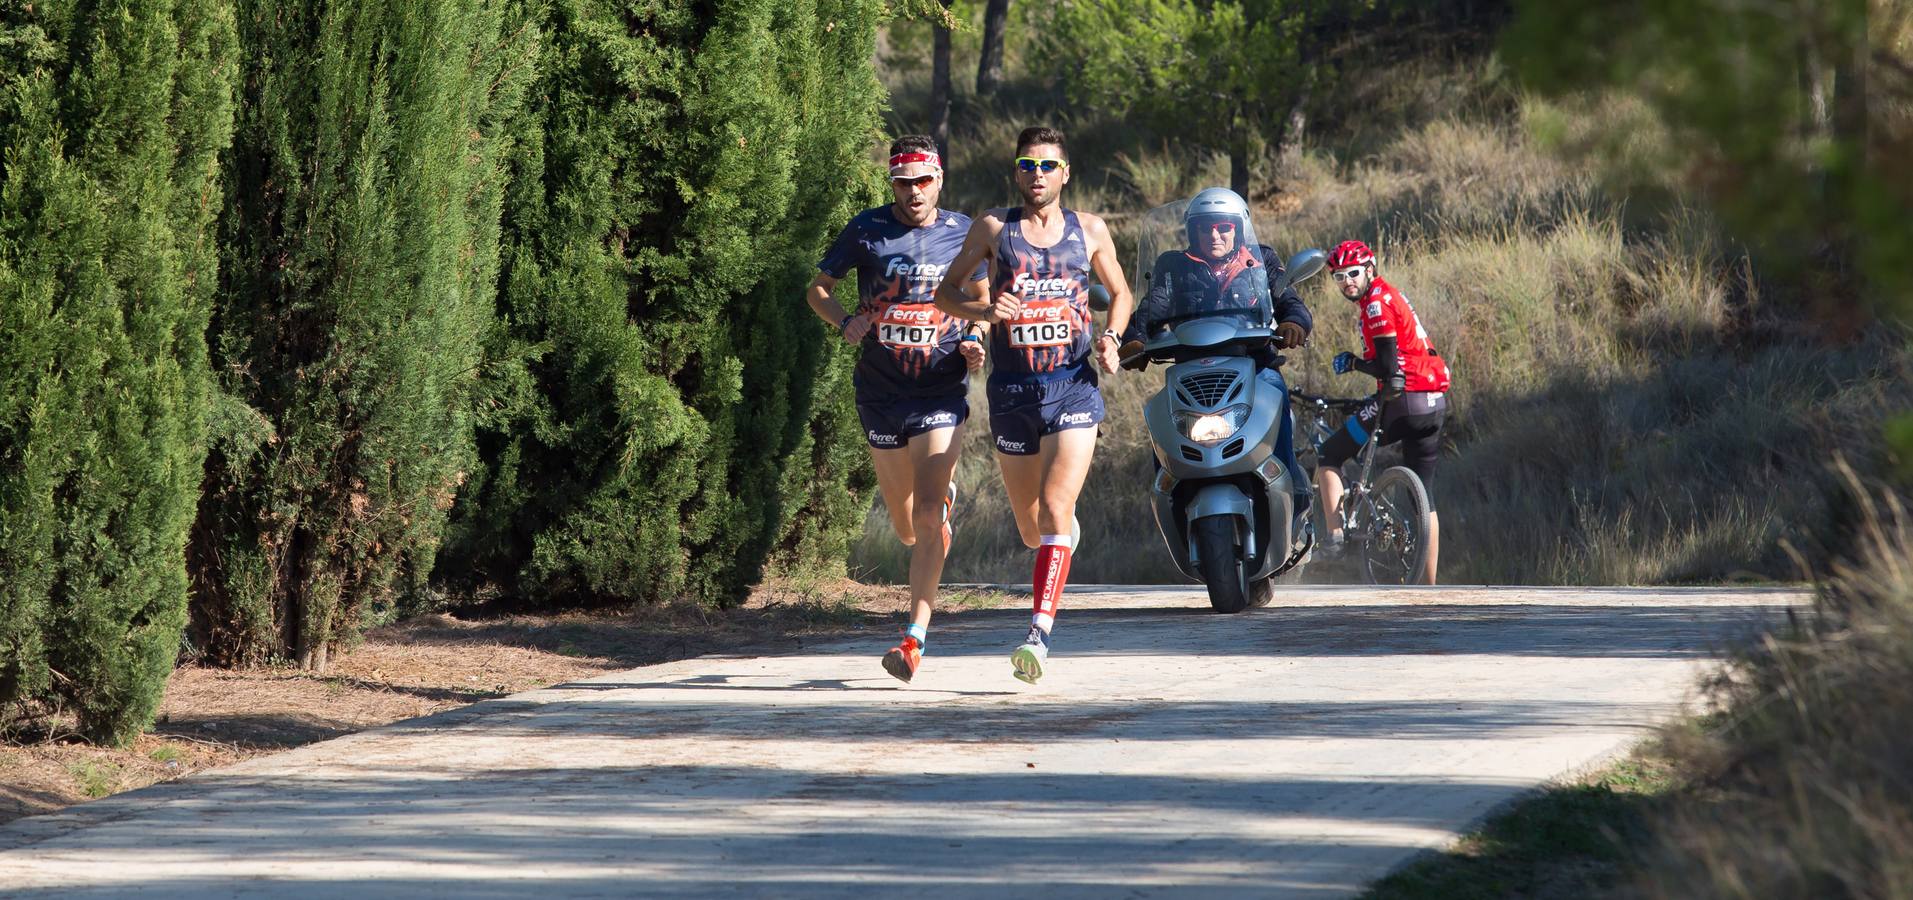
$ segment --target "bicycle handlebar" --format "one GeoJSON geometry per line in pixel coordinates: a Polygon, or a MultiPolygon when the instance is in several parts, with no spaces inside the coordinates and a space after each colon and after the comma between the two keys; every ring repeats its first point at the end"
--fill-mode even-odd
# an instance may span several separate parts
{"type": "Polygon", "coordinates": [[[1291,390],[1290,395],[1291,400],[1320,405],[1325,408],[1352,411],[1356,410],[1376,399],[1378,395],[1374,395],[1358,398],[1336,398],[1313,395],[1297,390],[1291,390]]]}

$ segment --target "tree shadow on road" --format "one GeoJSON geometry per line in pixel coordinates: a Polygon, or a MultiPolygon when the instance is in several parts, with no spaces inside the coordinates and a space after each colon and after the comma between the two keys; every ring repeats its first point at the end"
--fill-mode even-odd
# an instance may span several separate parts
{"type": "Polygon", "coordinates": [[[205,798],[146,810],[164,829],[110,807],[141,807],[138,794],[75,809],[65,817],[93,817],[77,849],[50,827],[34,843],[0,854],[0,865],[28,875],[63,875],[57,888],[15,888],[8,896],[233,896],[625,896],[629,895],[835,897],[908,885],[912,896],[1000,896],[1039,883],[1044,897],[1121,897],[1162,891],[1177,896],[1343,896],[1360,884],[1352,872],[1373,871],[1419,845],[1384,836],[1414,834],[1431,843],[1452,820],[1516,796],[1519,785],[1466,781],[1362,780],[1057,773],[1028,769],[972,774],[864,774],[714,764],[538,768],[478,772],[448,767],[366,768],[349,777],[296,781],[211,775],[162,789],[176,799],[205,798]],[[109,871],[101,863],[135,858],[140,865],[109,871]],[[365,875],[336,875],[335,858],[365,875]]]}
{"type": "MultiPolygon", "coordinates": [[[[1750,642],[1782,620],[1781,608],[1760,605],[1680,604],[1635,607],[1588,604],[1438,604],[1269,607],[1228,616],[1197,607],[1069,610],[1066,600],[1057,622],[1053,652],[1060,657],[1120,654],[1161,655],[1394,656],[1471,654],[1517,656],[1704,659],[1750,642]],[[1174,624],[1176,640],[1165,640],[1164,629],[1174,624]]],[[[947,612],[936,619],[929,656],[1007,654],[1027,626],[1027,612],[1010,609],[947,612]],[[948,635],[980,635],[994,631],[1004,635],[998,646],[951,642],[948,635]]]]}

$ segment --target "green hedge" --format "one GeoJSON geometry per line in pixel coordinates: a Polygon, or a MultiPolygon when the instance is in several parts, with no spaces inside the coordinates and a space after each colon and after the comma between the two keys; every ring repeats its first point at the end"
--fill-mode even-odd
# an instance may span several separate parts
{"type": "Polygon", "coordinates": [[[482,0],[390,0],[355,2],[241,0],[238,25],[245,60],[221,237],[223,257],[214,362],[225,392],[254,411],[251,427],[234,427],[213,454],[195,544],[195,639],[213,659],[233,664],[283,658],[323,670],[330,649],[356,636],[367,610],[419,587],[432,564],[455,493],[475,463],[472,428],[481,339],[493,317],[501,194],[513,116],[533,67],[537,33],[517,3],[482,0]]]}
{"type": "Polygon", "coordinates": [[[230,140],[234,54],[232,8],[210,0],[127,0],[111,3],[41,1],[0,10],[0,408],[0,704],[67,705],[90,739],[122,744],[150,722],[179,647],[188,602],[184,553],[205,457],[207,415],[212,398],[205,341],[216,260],[212,224],[221,201],[216,158],[230,140]]]}
{"type": "Polygon", "coordinates": [[[55,2],[0,9],[0,728],[20,712],[70,708],[91,738],[123,742],[149,722],[181,644],[219,664],[288,661],[314,670],[380,616],[426,604],[437,589],[499,588],[535,599],[734,601],[770,569],[841,568],[865,475],[849,398],[850,352],[811,320],[800,293],[832,229],[882,194],[869,156],[883,95],[871,68],[881,0],[742,0],[690,5],[649,0],[298,0],[55,2]]]}
{"type": "Polygon", "coordinates": [[[526,596],[629,600],[690,596],[723,602],[740,597],[767,564],[841,563],[858,512],[845,485],[862,461],[849,411],[848,353],[817,327],[800,294],[831,231],[877,196],[876,171],[868,162],[881,94],[870,65],[881,5],[873,0],[745,0],[694,6],[576,1],[552,7],[535,111],[518,142],[507,205],[499,324],[489,339],[480,473],[462,498],[452,542],[438,564],[444,578],[465,584],[494,583],[526,596]]]}

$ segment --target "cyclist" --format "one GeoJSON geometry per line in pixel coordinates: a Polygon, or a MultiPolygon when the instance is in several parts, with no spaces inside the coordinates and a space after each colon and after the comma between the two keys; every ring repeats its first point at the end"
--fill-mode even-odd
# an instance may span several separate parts
{"type": "MultiPolygon", "coordinates": [[[[1161,326],[1170,311],[1256,309],[1259,321],[1276,320],[1274,343],[1257,349],[1254,357],[1265,378],[1279,385],[1277,350],[1301,346],[1312,329],[1312,315],[1292,286],[1270,299],[1269,282],[1285,271],[1272,249],[1264,245],[1247,246],[1253,231],[1247,202],[1228,188],[1207,188],[1196,195],[1185,208],[1183,219],[1188,249],[1163,253],[1154,262],[1148,296],[1139,299],[1120,354],[1131,368],[1145,368],[1148,362],[1137,355],[1152,329],[1161,326]]],[[[1275,450],[1291,471],[1297,518],[1306,514],[1310,501],[1309,479],[1294,459],[1291,416],[1285,415],[1275,450]]]]}
{"type": "MultiPolygon", "coordinates": [[[[1332,360],[1336,374],[1358,371],[1378,379],[1378,398],[1359,409],[1322,446],[1316,475],[1325,510],[1337,509],[1343,489],[1340,466],[1355,455],[1379,426],[1380,444],[1401,443],[1405,465],[1417,474],[1427,492],[1431,510],[1424,583],[1435,584],[1439,533],[1433,477],[1438,456],[1439,437],[1447,408],[1445,393],[1452,382],[1448,366],[1433,348],[1417,314],[1401,292],[1376,274],[1374,254],[1364,242],[1352,240],[1339,244],[1328,258],[1331,276],[1343,295],[1358,306],[1358,318],[1365,351],[1360,357],[1345,350],[1332,360]]],[[[1331,557],[1340,551],[1344,536],[1332,515],[1326,549],[1331,557]]]]}
{"type": "Polygon", "coordinates": [[[936,303],[947,312],[969,320],[994,323],[991,329],[989,396],[991,424],[1002,478],[1024,543],[1035,550],[1032,623],[1024,642],[1011,653],[1014,675],[1034,684],[1043,672],[1058,603],[1080,535],[1074,506],[1092,460],[1099,425],[1105,412],[1096,374],[1088,361],[1092,351],[1105,372],[1116,371],[1118,335],[1127,324],[1133,302],[1106,225],[1100,217],[1063,208],[1059,198],[1071,175],[1062,132],[1031,126],[1017,136],[1015,181],[1023,202],[1019,207],[988,210],[977,220],[951,270],[937,290],[936,303]],[[1088,292],[1091,273],[1113,293],[1106,330],[1093,338],[1088,292]],[[991,264],[992,297],[983,281],[965,276],[983,262],[991,264]]]}
{"type": "MultiPolygon", "coordinates": [[[[848,342],[863,348],[853,377],[857,407],[893,531],[910,550],[911,617],[901,643],[883,656],[882,665],[892,676],[909,683],[920,663],[938,585],[951,542],[959,429],[970,413],[966,397],[968,371],[982,367],[982,329],[945,314],[932,301],[936,286],[950,268],[972,223],[969,217],[937,207],[944,174],[935,144],[925,135],[907,135],[890,146],[889,171],[894,203],[865,211],[852,218],[820,262],[806,297],[810,307],[848,342]],[[853,269],[857,269],[859,301],[855,312],[846,312],[832,296],[833,287],[853,269]]],[[[972,263],[967,277],[983,278],[984,267],[972,263]]]]}

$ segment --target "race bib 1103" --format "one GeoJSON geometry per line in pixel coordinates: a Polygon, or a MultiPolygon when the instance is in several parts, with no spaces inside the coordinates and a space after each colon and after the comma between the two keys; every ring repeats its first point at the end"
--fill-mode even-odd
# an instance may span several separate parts
{"type": "Polygon", "coordinates": [[[1027,303],[1017,318],[1005,324],[1008,330],[1008,343],[1013,347],[1021,349],[1068,345],[1072,342],[1073,330],[1069,307],[1066,301],[1059,301],[1027,303]]]}

